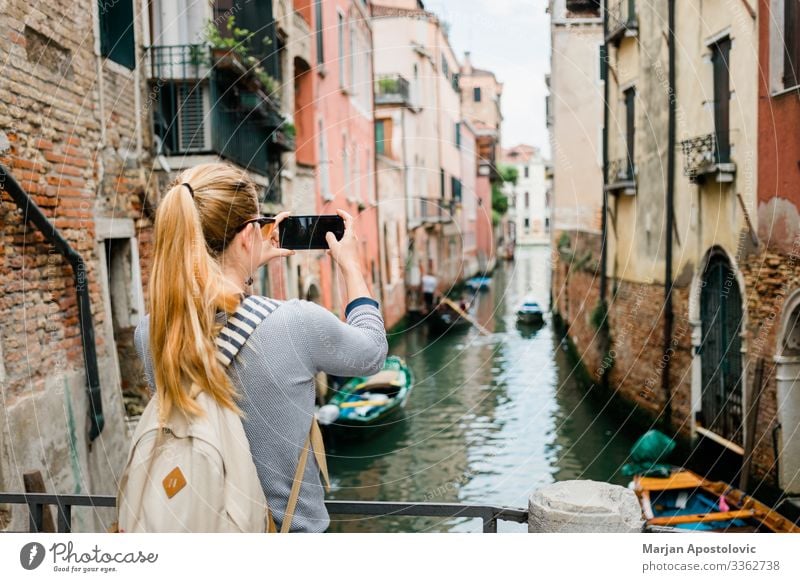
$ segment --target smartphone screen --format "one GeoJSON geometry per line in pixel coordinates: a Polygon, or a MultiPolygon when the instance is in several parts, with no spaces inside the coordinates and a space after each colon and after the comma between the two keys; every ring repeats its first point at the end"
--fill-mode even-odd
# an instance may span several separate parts
{"type": "Polygon", "coordinates": [[[328,245],[325,237],[327,232],[333,232],[338,241],[343,237],[345,228],[343,219],[337,215],[310,215],[306,216],[289,216],[279,224],[279,241],[282,248],[298,250],[321,249],[327,249],[328,245]]]}

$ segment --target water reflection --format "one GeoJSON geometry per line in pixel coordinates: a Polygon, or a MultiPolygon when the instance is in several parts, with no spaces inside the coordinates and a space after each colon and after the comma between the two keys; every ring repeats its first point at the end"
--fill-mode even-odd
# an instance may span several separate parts
{"type": "MultiPolygon", "coordinates": [[[[558,480],[580,478],[626,483],[618,472],[635,437],[618,431],[616,423],[576,380],[576,374],[553,331],[548,316],[541,327],[518,326],[515,312],[524,297],[533,297],[546,311],[549,304],[549,248],[520,248],[516,262],[498,265],[490,289],[479,293],[476,317],[493,334],[483,337],[474,328],[462,333],[430,336],[423,325],[392,339],[390,351],[406,358],[415,373],[416,384],[408,403],[405,418],[368,442],[334,445],[329,448],[329,465],[333,488],[330,498],[341,499],[488,503],[524,507],[533,488],[558,480]]],[[[332,516],[331,531],[480,531],[479,523],[464,519],[332,516]]],[[[523,531],[525,526],[501,523],[500,530],[523,531]]]]}

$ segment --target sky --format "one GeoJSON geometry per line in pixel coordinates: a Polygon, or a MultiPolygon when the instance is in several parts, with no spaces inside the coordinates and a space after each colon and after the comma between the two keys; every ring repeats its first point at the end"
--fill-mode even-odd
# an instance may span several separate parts
{"type": "Polygon", "coordinates": [[[546,12],[547,0],[423,0],[426,8],[439,16],[450,25],[449,40],[459,59],[463,59],[464,51],[470,51],[473,66],[493,71],[504,87],[501,103],[504,117],[502,129],[502,146],[508,147],[522,143],[538,146],[545,155],[549,155],[549,143],[545,119],[546,75],[549,71],[549,16],[546,12]]]}

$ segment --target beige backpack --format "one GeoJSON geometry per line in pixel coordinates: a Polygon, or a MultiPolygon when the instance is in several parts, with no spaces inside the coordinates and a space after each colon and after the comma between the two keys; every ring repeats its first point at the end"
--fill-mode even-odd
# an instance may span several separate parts
{"type": "MultiPolygon", "coordinates": [[[[126,466],[121,475],[117,499],[118,531],[124,532],[271,532],[275,530],[240,416],[220,406],[206,393],[193,386],[192,394],[205,412],[204,416],[191,419],[174,409],[164,426],[159,425],[156,397],[150,400],[136,428],[126,466]]],[[[247,296],[216,339],[219,360],[227,367],[258,324],[276,308],[277,304],[263,297],[247,296]]],[[[317,424],[312,420],[310,433],[300,456],[281,532],[289,532],[306,464],[308,450],[312,449],[327,486],[328,480],[323,442],[317,424]]]]}

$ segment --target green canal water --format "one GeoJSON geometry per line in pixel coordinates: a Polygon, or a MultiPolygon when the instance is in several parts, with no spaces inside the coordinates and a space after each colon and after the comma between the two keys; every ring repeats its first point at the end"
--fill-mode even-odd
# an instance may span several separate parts
{"type": "MultiPolygon", "coordinates": [[[[328,452],[332,488],[329,499],[481,503],[525,507],[531,491],[556,480],[591,479],[626,485],[628,481],[619,471],[638,433],[622,428],[609,403],[590,396],[588,388],[579,381],[580,375],[561,345],[548,314],[545,325],[536,331],[516,327],[515,310],[525,296],[533,296],[544,307],[549,305],[549,247],[519,248],[515,261],[498,264],[490,290],[478,294],[477,319],[493,333],[486,337],[473,328],[436,337],[429,334],[424,323],[390,337],[390,352],[406,358],[414,373],[416,382],[403,418],[365,443],[333,443],[328,452]]],[[[444,531],[480,531],[480,521],[462,518],[375,517],[331,516],[331,531],[347,532],[444,531]]],[[[499,531],[525,531],[525,526],[500,522],[499,531]]]]}

